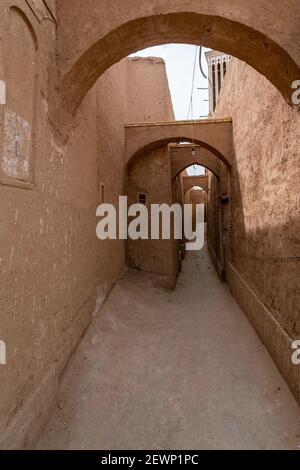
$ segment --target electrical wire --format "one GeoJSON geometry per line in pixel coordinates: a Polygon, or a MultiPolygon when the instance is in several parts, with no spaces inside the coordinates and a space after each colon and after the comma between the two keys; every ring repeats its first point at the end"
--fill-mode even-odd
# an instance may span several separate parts
{"type": "Polygon", "coordinates": [[[193,97],[195,80],[196,64],[197,60],[198,46],[195,46],[195,53],[193,69],[192,83],[191,94],[189,103],[189,107],[188,112],[187,119],[188,121],[190,117],[190,115],[193,120],[193,97]]]}
{"type": "MultiPolygon", "coordinates": [[[[208,82],[211,88],[212,88],[212,84],[210,79],[205,73],[202,64],[202,54],[203,48],[202,43],[200,47],[199,58],[199,64],[200,72],[205,79],[209,81],[208,82]]],[[[204,38],[206,36],[203,36],[203,40],[204,38]]]]}
{"type": "Polygon", "coordinates": [[[208,78],[204,71],[202,64],[202,53],[203,47],[201,43],[199,54],[199,63],[200,71],[203,77],[207,80],[208,78]]]}

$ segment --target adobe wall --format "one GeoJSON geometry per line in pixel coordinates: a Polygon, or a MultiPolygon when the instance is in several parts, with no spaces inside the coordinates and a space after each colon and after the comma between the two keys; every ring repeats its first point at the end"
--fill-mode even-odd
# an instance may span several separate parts
{"type": "Polygon", "coordinates": [[[278,92],[267,80],[245,64],[235,59],[230,67],[224,83],[214,117],[220,117],[230,114],[233,118],[233,128],[235,147],[235,154],[231,175],[231,257],[227,275],[230,287],[257,330],[298,399],[300,399],[300,385],[299,368],[291,364],[291,340],[300,336],[299,259],[299,190],[300,180],[299,165],[300,115],[287,106],[278,92]]]}
{"type": "MultiPolygon", "coordinates": [[[[7,91],[6,104],[0,105],[1,180],[0,189],[1,206],[0,243],[0,336],[7,344],[7,366],[0,366],[0,447],[8,447],[13,439],[17,446],[27,442],[25,426],[37,426],[36,415],[46,415],[57,383],[58,364],[55,359],[62,364],[62,344],[66,341],[65,350],[74,342],[74,334],[58,335],[62,331],[70,331],[73,316],[79,324],[84,316],[79,297],[89,284],[89,275],[80,275],[80,292],[72,297],[70,272],[74,281],[78,273],[71,250],[75,248],[73,233],[80,235],[76,197],[71,194],[75,176],[70,175],[70,161],[62,149],[56,148],[51,139],[51,131],[48,121],[48,71],[54,61],[55,49],[55,23],[51,21],[40,21],[24,1],[13,2],[23,10],[25,16],[17,10],[8,11],[12,2],[6,1],[1,3],[0,27],[1,32],[0,49],[0,79],[5,82],[7,91]],[[35,40],[39,50],[45,53],[37,54],[35,40]],[[39,400],[35,399],[35,393],[39,393],[39,400]],[[34,28],[34,35],[27,22],[34,28]],[[24,80],[25,73],[31,80],[24,80]],[[38,136],[34,144],[34,133],[38,136]],[[16,42],[10,40],[15,35],[16,42]],[[28,53],[32,59],[28,62],[28,53]],[[33,88],[36,77],[38,81],[33,88]]],[[[78,192],[82,197],[82,219],[86,224],[90,219],[90,189],[83,193],[84,179],[78,182],[78,192]]],[[[86,174],[91,177],[92,186],[96,179],[90,169],[90,147],[87,156],[86,174]]],[[[80,250],[82,256],[86,255],[88,238],[80,250]]],[[[90,302],[92,292],[85,299],[90,302]]],[[[83,134],[82,125],[77,134],[83,134]]],[[[74,169],[77,160],[75,154],[74,169]]]]}
{"type": "Polygon", "coordinates": [[[218,181],[216,177],[211,173],[209,175],[208,208],[207,219],[207,234],[208,246],[210,253],[212,259],[217,270],[218,259],[220,261],[220,246],[219,223],[219,211],[218,207],[219,201],[219,190],[218,181]]]}
{"type": "MultiPolygon", "coordinates": [[[[127,123],[171,121],[175,119],[173,107],[167,79],[165,62],[161,58],[149,57],[133,57],[128,60],[128,110],[127,123]]],[[[167,147],[141,157],[128,167],[126,191],[129,205],[138,203],[138,193],[144,193],[147,198],[147,206],[150,214],[151,204],[165,204],[172,205],[172,190],[170,153],[167,147]]],[[[160,277],[160,283],[167,287],[173,287],[177,277],[177,263],[176,246],[173,240],[127,240],[127,261],[129,266],[149,272],[154,273],[160,277]]]]}
{"type": "MultiPolygon", "coordinates": [[[[59,377],[84,331],[125,269],[125,243],[112,241],[100,242],[96,237],[96,209],[100,201],[100,185],[103,183],[106,202],[116,202],[120,194],[124,193],[124,124],[127,120],[128,83],[127,79],[128,65],[126,59],[106,72],[86,96],[73,122],[68,141],[64,145],[56,143],[49,120],[49,91],[54,69],[56,48],[56,32],[55,11],[51,14],[42,1],[31,2],[3,0],[1,4],[0,27],[0,79],[6,83],[8,101],[0,106],[1,181],[0,187],[1,209],[0,234],[0,339],[5,341],[7,346],[7,366],[0,366],[0,448],[22,448],[31,446],[43,425],[54,402],[59,377]],[[14,10],[10,20],[9,6],[17,4],[21,11],[14,10]]],[[[152,118],[157,118],[152,103],[138,99],[138,106],[152,118]]],[[[131,108],[131,118],[140,119],[131,108]]]]}
{"type": "MultiPolygon", "coordinates": [[[[97,144],[97,205],[103,202],[113,204],[118,207],[119,196],[124,194],[124,170],[123,158],[125,142],[124,133],[124,124],[127,120],[128,79],[127,72],[127,59],[124,59],[106,72],[96,84],[96,107],[97,135],[96,140],[97,144]]],[[[106,240],[97,242],[97,265],[96,276],[100,301],[105,298],[124,271],[125,267],[125,243],[121,240],[106,240]]],[[[91,228],[95,231],[96,224],[91,228]]],[[[142,109],[145,107],[140,103],[142,109]]]]}
{"type": "MultiPolygon", "coordinates": [[[[101,246],[95,235],[96,219],[95,214],[98,203],[98,174],[102,173],[105,159],[116,159],[115,173],[111,180],[110,192],[115,198],[123,184],[123,168],[118,166],[122,159],[123,116],[118,95],[121,80],[113,94],[106,82],[112,77],[117,84],[119,70],[111,71],[88,95],[81,106],[68,143],[65,147],[58,147],[53,140],[47,114],[48,67],[52,65],[55,49],[54,28],[49,21],[43,25],[40,38],[44,52],[41,57],[36,117],[37,145],[34,162],[34,178],[28,186],[16,179],[0,185],[0,197],[3,202],[1,216],[1,279],[0,336],[7,344],[7,365],[0,368],[1,381],[0,400],[0,448],[28,447],[38,433],[45,420],[54,400],[59,376],[83,333],[112,287],[124,270],[124,247],[101,246]],[[106,86],[106,94],[110,94],[110,108],[114,110],[114,121],[106,121],[106,130],[115,140],[108,140],[106,135],[97,132],[97,120],[104,109],[103,95],[106,86]]],[[[12,89],[8,80],[8,102],[3,111],[5,115],[15,104],[10,102],[9,94],[12,89]]],[[[22,103],[18,102],[18,112],[22,115],[22,103]]],[[[1,148],[5,145],[2,134],[1,148]]]]}
{"type": "MultiPolygon", "coordinates": [[[[161,149],[143,157],[136,161],[130,169],[128,181],[128,201],[129,205],[138,203],[138,194],[142,193],[146,195],[146,203],[149,213],[149,231],[151,226],[150,222],[151,204],[168,204],[169,206],[173,204],[172,193],[170,155],[167,149],[161,149]]],[[[177,257],[176,248],[177,242],[171,239],[169,240],[128,240],[127,245],[127,261],[130,267],[156,274],[159,283],[166,287],[174,287],[177,277],[177,257]]]]}
{"type": "Polygon", "coordinates": [[[128,108],[127,123],[137,123],[152,122],[171,121],[175,120],[175,117],[170,93],[168,81],[166,77],[166,66],[163,59],[155,57],[130,57],[127,62],[128,72],[128,95],[127,102],[128,108]]]}

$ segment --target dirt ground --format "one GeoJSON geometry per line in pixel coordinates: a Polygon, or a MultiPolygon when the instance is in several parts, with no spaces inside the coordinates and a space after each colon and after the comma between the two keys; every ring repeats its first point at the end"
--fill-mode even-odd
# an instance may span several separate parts
{"type": "Polygon", "coordinates": [[[219,281],[212,265],[206,247],[200,252],[188,253],[177,287],[174,291],[167,291],[155,286],[152,276],[130,271],[116,287],[81,342],[62,379],[57,404],[47,427],[38,445],[40,449],[297,449],[300,445],[300,410],[272,361],[226,286],[219,281]]]}

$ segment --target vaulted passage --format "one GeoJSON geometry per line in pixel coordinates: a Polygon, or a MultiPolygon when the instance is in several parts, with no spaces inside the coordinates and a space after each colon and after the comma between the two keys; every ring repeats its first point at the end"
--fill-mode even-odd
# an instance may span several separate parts
{"type": "Polygon", "coordinates": [[[218,178],[219,178],[220,174],[220,160],[217,156],[207,149],[198,145],[188,144],[182,144],[179,146],[175,144],[170,146],[171,160],[172,166],[171,164],[172,179],[176,178],[179,174],[192,165],[199,165],[206,168],[218,178]]]}
{"type": "Polygon", "coordinates": [[[299,286],[300,86],[299,0],[46,0],[0,0],[0,449],[165,449],[297,449],[300,444],[300,294],[299,286]]]}
{"type": "Polygon", "coordinates": [[[219,281],[205,247],[200,253],[187,255],[175,292],[168,292],[156,286],[152,276],[129,272],[113,292],[106,303],[101,314],[90,327],[76,353],[59,389],[57,405],[38,447],[42,449],[180,449],[294,449],[299,443],[300,411],[287,387],[258,338],[225,285],[219,281]]]}
{"type": "Polygon", "coordinates": [[[233,151],[232,132],[232,121],[229,117],[224,119],[210,119],[198,121],[180,121],[132,124],[126,124],[125,129],[126,146],[124,159],[126,165],[130,165],[137,158],[142,155],[163,147],[173,142],[181,142],[188,141],[199,145],[216,157],[230,169],[233,151]]]}

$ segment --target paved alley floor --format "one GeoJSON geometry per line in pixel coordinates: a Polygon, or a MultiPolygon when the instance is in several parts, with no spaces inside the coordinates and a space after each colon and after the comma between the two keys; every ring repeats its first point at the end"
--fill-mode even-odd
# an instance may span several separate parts
{"type": "Polygon", "coordinates": [[[113,291],[81,342],[62,379],[57,404],[39,444],[38,449],[167,449],[297,449],[300,444],[300,410],[268,354],[226,286],[219,281],[206,249],[188,254],[175,291],[167,291],[154,286],[149,276],[129,271],[113,291]]]}

